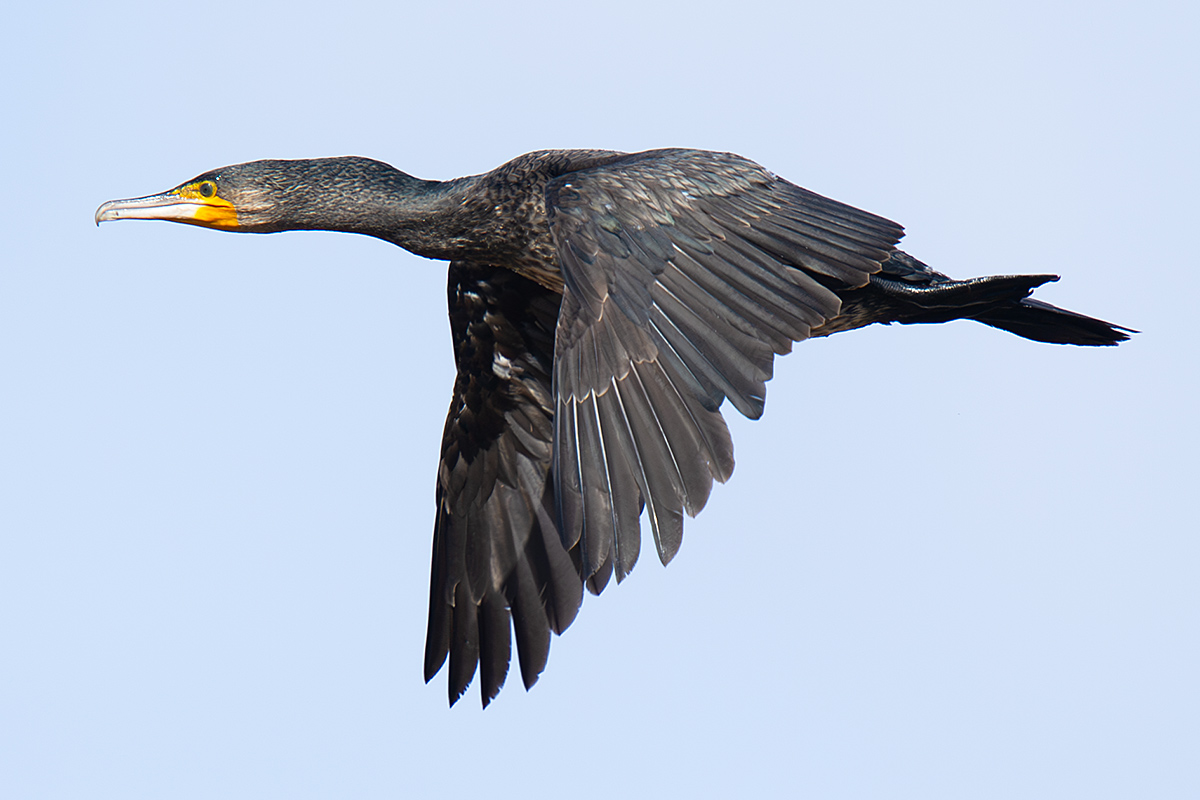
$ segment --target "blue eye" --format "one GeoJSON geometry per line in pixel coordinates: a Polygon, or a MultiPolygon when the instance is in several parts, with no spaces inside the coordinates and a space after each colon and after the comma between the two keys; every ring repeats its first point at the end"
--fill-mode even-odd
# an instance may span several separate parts
{"type": "Polygon", "coordinates": [[[212,197],[215,193],[215,186],[212,182],[206,181],[199,185],[199,193],[204,197],[212,197]]]}

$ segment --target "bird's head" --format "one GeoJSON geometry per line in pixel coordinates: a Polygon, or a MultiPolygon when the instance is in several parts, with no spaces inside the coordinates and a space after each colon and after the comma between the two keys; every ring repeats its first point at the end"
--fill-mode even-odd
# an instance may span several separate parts
{"type": "Polygon", "coordinates": [[[128,219],[147,219],[173,221],[221,230],[259,233],[303,229],[338,229],[338,220],[368,213],[363,204],[377,199],[366,190],[379,185],[381,181],[395,181],[409,177],[380,162],[358,156],[299,160],[262,160],[228,166],[206,172],[165,192],[136,198],[109,201],[99,207],[95,215],[95,222],[128,219]]]}

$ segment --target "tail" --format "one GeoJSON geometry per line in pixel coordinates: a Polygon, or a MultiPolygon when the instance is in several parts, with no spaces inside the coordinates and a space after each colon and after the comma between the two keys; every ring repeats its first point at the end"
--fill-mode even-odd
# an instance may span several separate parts
{"type": "Polygon", "coordinates": [[[1135,330],[1066,310],[1034,299],[1024,298],[1013,304],[999,307],[973,318],[990,326],[1002,329],[1031,340],[1059,344],[1071,344],[1089,346],[1110,346],[1129,339],[1135,330]]]}
{"type": "Polygon", "coordinates": [[[959,318],[972,319],[1035,341],[1088,346],[1110,346],[1126,340],[1135,330],[1090,317],[1029,298],[1034,288],[1059,279],[1054,275],[1030,275],[996,276],[957,281],[934,271],[919,261],[897,250],[880,273],[871,276],[869,288],[870,304],[877,313],[882,311],[884,318],[873,320],[906,324],[943,322],[959,318]]]}

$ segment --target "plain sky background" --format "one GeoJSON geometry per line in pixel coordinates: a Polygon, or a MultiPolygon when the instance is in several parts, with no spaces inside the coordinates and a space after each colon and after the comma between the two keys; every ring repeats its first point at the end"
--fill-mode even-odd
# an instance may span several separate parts
{"type": "Polygon", "coordinates": [[[1200,529],[1197,519],[1198,307],[1200,14],[1195,3],[617,3],[16,3],[5,12],[0,286],[0,796],[7,798],[783,797],[846,798],[1194,798],[1200,795],[1200,529]],[[1020,272],[1062,274],[1039,298],[1145,331],[1118,349],[1042,346],[973,323],[864,330],[802,345],[777,364],[762,422],[731,417],[739,468],[687,530],[680,556],[664,571],[648,550],[632,577],[586,603],[530,694],[516,676],[485,713],[476,690],[448,711],[444,675],[421,681],[436,460],[452,377],[443,267],[368,238],[321,232],[242,237],[165,223],[91,224],[101,201],[161,191],[212,167],[259,158],[366,154],[428,179],[483,172],[525,151],[550,147],[650,148],[682,145],[743,153],[803,186],[902,222],[909,252],[955,277],[1020,272]]]}

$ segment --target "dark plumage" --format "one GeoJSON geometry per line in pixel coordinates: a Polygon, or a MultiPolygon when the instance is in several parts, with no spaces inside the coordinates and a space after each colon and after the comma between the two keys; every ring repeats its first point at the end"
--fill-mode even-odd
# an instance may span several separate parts
{"type": "Polygon", "coordinates": [[[733,471],[733,445],[719,409],[726,398],[747,417],[761,415],[775,355],[787,353],[794,342],[880,322],[921,323],[970,318],[1038,341],[1108,346],[1126,339],[1130,330],[1029,299],[1030,292],[1056,275],[1002,276],[954,281],[895,248],[904,231],[895,223],[807,191],[736,155],[688,150],[664,150],[630,154],[601,151],[548,151],[526,154],[487,174],[443,182],[418,180],[378,161],[356,157],[247,163],[211,171],[158,196],[105,203],[96,219],[165,219],[248,233],[321,228],[377,236],[426,257],[449,260],[449,307],[458,373],[444,435],[438,479],[425,671],[429,680],[449,658],[449,695],[453,704],[479,670],[484,706],[499,692],[508,671],[513,626],[524,684],[531,687],[546,664],[552,630],[559,634],[573,621],[586,586],[595,593],[629,573],[640,555],[640,516],[645,512],[660,560],[668,563],[681,543],[683,514],[696,515],[705,504],[714,480],[724,482],[733,471]]]}

